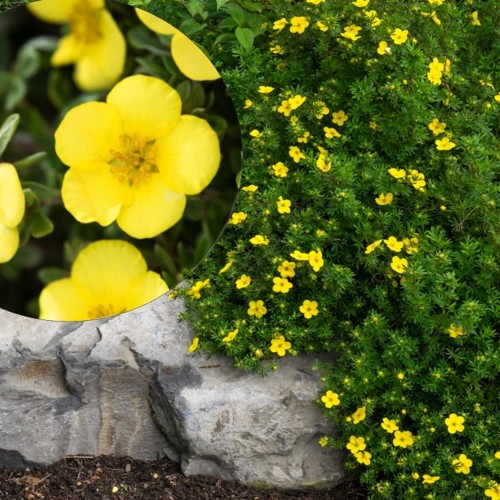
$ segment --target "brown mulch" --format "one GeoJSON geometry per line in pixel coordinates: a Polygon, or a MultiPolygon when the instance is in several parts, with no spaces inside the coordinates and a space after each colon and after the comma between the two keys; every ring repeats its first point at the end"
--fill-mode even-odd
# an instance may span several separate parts
{"type": "Polygon", "coordinates": [[[248,488],[236,482],[224,481],[205,476],[184,477],[178,464],[167,459],[150,462],[146,462],[127,458],[105,457],[87,457],[79,456],[66,458],[49,467],[34,466],[20,470],[0,468],[0,499],[50,500],[91,499],[128,500],[132,499],[165,500],[305,500],[363,500],[367,498],[366,491],[358,482],[346,482],[335,488],[319,490],[259,490],[248,488]]]}

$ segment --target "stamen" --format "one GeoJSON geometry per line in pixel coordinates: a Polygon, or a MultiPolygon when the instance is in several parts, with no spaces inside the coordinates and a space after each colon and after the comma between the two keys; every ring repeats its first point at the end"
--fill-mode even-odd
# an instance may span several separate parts
{"type": "Polygon", "coordinates": [[[91,5],[85,0],[80,0],[74,4],[69,16],[69,23],[72,36],[73,35],[80,41],[86,44],[92,44],[100,40],[103,36],[100,27],[99,10],[93,9],[91,5]]]}

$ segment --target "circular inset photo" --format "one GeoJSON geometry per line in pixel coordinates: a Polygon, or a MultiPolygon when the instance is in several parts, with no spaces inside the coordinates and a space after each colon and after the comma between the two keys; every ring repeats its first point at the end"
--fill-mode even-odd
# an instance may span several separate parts
{"type": "Polygon", "coordinates": [[[236,112],[219,73],[199,46],[169,23],[145,11],[110,0],[40,0],[0,14],[0,307],[15,313],[47,320],[80,321],[118,314],[148,303],[179,284],[204,258],[220,234],[229,217],[237,193],[236,178],[241,168],[241,138],[236,112]]]}

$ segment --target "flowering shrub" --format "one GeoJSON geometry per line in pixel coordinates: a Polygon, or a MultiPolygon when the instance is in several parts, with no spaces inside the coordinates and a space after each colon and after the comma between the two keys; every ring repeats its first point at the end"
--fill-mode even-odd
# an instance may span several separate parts
{"type": "Polygon", "coordinates": [[[245,142],[241,190],[224,236],[192,276],[193,288],[178,292],[186,297],[187,317],[197,334],[189,351],[205,350],[227,353],[239,368],[263,372],[278,365],[278,359],[302,352],[330,352],[336,365],[317,364],[325,388],[317,399],[339,430],[336,436],[322,436],[318,445],[346,449],[346,468],[356,470],[374,498],[500,498],[499,474],[498,335],[498,186],[494,180],[499,158],[500,83],[494,62],[500,46],[499,21],[493,2],[434,0],[401,1],[391,0],[337,0],[263,1],[229,0],[221,2],[156,2],[151,6],[209,49],[238,106],[245,142]]]}
{"type": "MultiPolygon", "coordinates": [[[[54,320],[84,320],[124,312],[156,298],[179,283],[208,252],[226,222],[236,194],[235,179],[241,164],[241,138],[234,108],[218,72],[200,48],[175,27],[137,8],[106,0],[41,0],[34,2],[0,2],[2,9],[17,3],[29,4],[1,15],[0,28],[0,307],[22,314],[54,320]]],[[[145,6],[145,2],[132,2],[135,7],[145,6]]]]}

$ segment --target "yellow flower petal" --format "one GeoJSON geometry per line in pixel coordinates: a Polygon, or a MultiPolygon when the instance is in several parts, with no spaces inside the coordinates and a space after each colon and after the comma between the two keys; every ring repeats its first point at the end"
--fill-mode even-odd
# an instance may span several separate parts
{"type": "Polygon", "coordinates": [[[25,199],[21,184],[16,170],[14,166],[8,163],[0,163],[0,225],[9,228],[14,228],[20,224],[25,212],[25,199]]]}
{"type": "Polygon", "coordinates": [[[141,22],[151,30],[159,34],[164,35],[171,35],[176,34],[181,32],[173,26],[160,18],[152,14],[141,9],[136,8],[135,11],[137,15],[141,22]]]}
{"type": "Polygon", "coordinates": [[[100,163],[98,170],[91,172],[82,172],[71,168],[65,175],[62,187],[62,196],[65,207],[78,221],[83,223],[96,222],[103,226],[108,226],[117,218],[123,205],[130,203],[132,199],[132,191],[127,182],[120,182],[115,174],[111,174],[109,165],[100,163]]]}
{"type": "Polygon", "coordinates": [[[55,133],[55,147],[57,155],[66,165],[83,170],[94,170],[99,167],[96,162],[107,162],[111,159],[110,149],[120,149],[119,137],[122,131],[122,125],[119,113],[112,106],[98,102],[90,102],[78,106],[70,110],[65,116],[55,133]]]}
{"type": "Polygon", "coordinates": [[[127,303],[126,294],[130,284],[133,280],[147,273],[147,265],[139,250],[129,243],[119,240],[101,240],[90,244],[80,252],[72,267],[71,278],[77,294],[89,305],[107,307],[112,306],[115,314],[126,310],[127,303]]]}
{"type": "Polygon", "coordinates": [[[17,228],[7,228],[0,225],[0,264],[10,261],[14,256],[19,246],[19,233],[17,228]]]}
{"type": "Polygon", "coordinates": [[[126,310],[131,310],[146,304],[159,297],[168,291],[168,287],[158,273],[149,270],[146,274],[139,276],[130,282],[126,296],[127,300],[126,305],[126,310]]]}
{"type": "Polygon", "coordinates": [[[217,70],[200,48],[186,36],[182,33],[178,33],[173,37],[171,45],[172,55],[177,66],[184,75],[193,80],[216,80],[221,77],[217,70]]]}
{"type": "Polygon", "coordinates": [[[52,23],[61,24],[67,22],[69,17],[70,12],[75,1],[73,0],[43,0],[27,4],[26,6],[31,13],[43,21],[52,23]]]}
{"type": "Polygon", "coordinates": [[[152,174],[151,176],[133,187],[134,198],[131,204],[122,208],[117,220],[119,227],[132,237],[137,238],[151,238],[161,233],[172,226],[179,221],[182,216],[186,202],[185,196],[169,189],[161,180],[158,174],[152,174]]]}
{"type": "Polygon", "coordinates": [[[217,172],[221,158],[218,137],[211,127],[205,120],[192,116],[181,116],[178,125],[172,133],[157,142],[157,164],[164,182],[173,190],[189,195],[200,193],[212,180],[217,172]]]}
{"type": "Polygon", "coordinates": [[[78,295],[70,278],[65,278],[53,282],[46,286],[42,291],[39,298],[40,310],[40,319],[60,321],[79,321],[88,319],[88,312],[89,308],[85,303],[78,295]]]}
{"type": "Polygon", "coordinates": [[[81,89],[88,91],[98,90],[110,87],[118,80],[122,73],[124,68],[126,52],[126,42],[120,30],[113,19],[110,13],[106,10],[102,10],[99,14],[99,27],[102,35],[100,39],[94,43],[87,45],[84,53],[76,63],[74,77],[77,84],[81,89]]]}
{"type": "Polygon", "coordinates": [[[151,140],[163,137],[170,133],[177,126],[180,116],[182,104],[179,94],[171,87],[160,79],[143,75],[133,75],[122,80],[111,90],[107,97],[107,103],[111,105],[117,110],[123,121],[123,131],[128,135],[139,134],[151,140]]]}
{"type": "Polygon", "coordinates": [[[219,79],[220,75],[214,66],[200,48],[184,34],[173,26],[159,18],[151,14],[140,9],[135,9],[140,20],[150,29],[161,35],[174,35],[172,39],[171,46],[172,56],[178,68],[184,75],[193,80],[206,81],[219,79]]]}
{"type": "Polygon", "coordinates": [[[81,58],[85,51],[85,45],[74,36],[70,34],[61,38],[59,42],[56,50],[52,56],[51,63],[54,66],[61,66],[75,63],[80,58],[81,58]]]}

